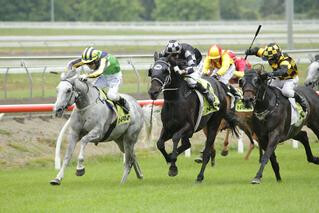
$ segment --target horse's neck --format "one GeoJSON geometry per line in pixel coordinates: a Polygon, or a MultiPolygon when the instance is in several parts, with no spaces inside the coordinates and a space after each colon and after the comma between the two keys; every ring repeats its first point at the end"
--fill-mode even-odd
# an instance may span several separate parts
{"type": "Polygon", "coordinates": [[[163,94],[164,96],[164,100],[173,101],[177,101],[181,100],[182,97],[183,99],[183,93],[186,86],[187,88],[187,84],[185,80],[178,76],[173,76],[172,74],[172,79],[170,84],[165,87],[164,90],[163,94]]]}
{"type": "Polygon", "coordinates": [[[275,107],[276,103],[277,95],[273,89],[266,85],[262,85],[259,91],[256,102],[256,106],[255,107],[257,111],[260,111],[269,110],[273,107],[275,107]]]}
{"type": "Polygon", "coordinates": [[[78,99],[77,97],[76,105],[78,109],[82,109],[86,107],[95,102],[98,97],[98,94],[96,90],[92,85],[84,83],[84,82],[79,81],[77,82],[76,83],[76,90],[78,91],[79,95],[78,99]]]}

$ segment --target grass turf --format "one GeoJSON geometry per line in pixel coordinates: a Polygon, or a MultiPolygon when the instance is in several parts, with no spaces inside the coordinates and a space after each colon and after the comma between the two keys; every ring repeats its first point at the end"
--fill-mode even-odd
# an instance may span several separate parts
{"type": "MultiPolygon", "coordinates": [[[[119,184],[122,173],[122,160],[121,155],[117,155],[87,160],[86,165],[86,174],[82,177],[74,176],[75,164],[66,170],[66,174],[61,186],[49,186],[49,180],[55,177],[56,173],[51,166],[44,168],[37,168],[29,167],[21,169],[5,169],[0,172],[0,212],[170,212],[257,212],[318,212],[319,206],[317,199],[319,193],[317,189],[319,175],[317,166],[306,162],[305,154],[302,148],[295,150],[288,143],[277,147],[277,157],[280,164],[283,181],[277,184],[270,163],[266,166],[261,185],[252,185],[248,182],[253,178],[258,167],[258,152],[254,151],[249,161],[245,161],[242,155],[232,151],[228,157],[217,156],[217,165],[213,168],[207,167],[203,184],[196,184],[194,180],[199,171],[200,166],[194,163],[192,158],[179,157],[178,161],[179,175],[173,178],[167,176],[168,167],[158,151],[139,151],[137,155],[144,175],[144,180],[137,180],[133,169],[125,185],[119,184]]],[[[319,153],[318,144],[312,144],[314,153],[319,153]]]]}

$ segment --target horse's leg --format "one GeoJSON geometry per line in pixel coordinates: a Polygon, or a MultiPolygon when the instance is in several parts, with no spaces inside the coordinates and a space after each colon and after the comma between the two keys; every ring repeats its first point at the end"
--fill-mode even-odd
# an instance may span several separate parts
{"type": "Polygon", "coordinates": [[[254,146],[254,141],[252,137],[252,135],[250,131],[246,131],[244,130],[245,133],[249,139],[250,142],[248,151],[244,158],[246,160],[248,160],[252,151],[253,150],[255,145],[254,146]]]}
{"type": "Polygon", "coordinates": [[[104,131],[98,126],[94,128],[88,133],[88,134],[81,138],[80,143],[80,151],[79,153],[77,166],[76,173],[77,176],[82,176],[85,174],[84,159],[84,153],[86,145],[90,142],[99,142],[102,138],[102,134],[100,134],[104,131]]]}
{"type": "Polygon", "coordinates": [[[307,161],[315,164],[319,164],[319,158],[313,156],[309,142],[308,136],[306,131],[300,131],[297,135],[292,138],[299,141],[303,144],[307,157],[307,161]]]}
{"type": "MultiPolygon", "coordinates": [[[[262,174],[266,164],[268,163],[270,157],[273,153],[279,140],[279,133],[273,132],[272,132],[268,134],[268,144],[265,152],[262,157],[261,162],[260,168],[259,169],[255,177],[251,182],[253,184],[260,184],[261,182],[261,180],[262,174]]],[[[279,175],[279,170],[278,173],[279,175]]],[[[265,144],[264,142],[263,144],[265,144]]],[[[279,166],[278,167],[279,169],[279,166]]]]}
{"type": "Polygon", "coordinates": [[[229,138],[230,130],[228,129],[227,128],[226,133],[223,145],[223,149],[221,153],[222,156],[227,156],[229,151],[228,148],[229,142],[229,138]]]}
{"type": "Polygon", "coordinates": [[[181,144],[182,142],[181,146],[177,148],[177,156],[182,153],[186,150],[190,148],[191,146],[191,145],[190,141],[188,137],[183,137],[181,140],[181,144]]]}
{"type": "MultiPolygon", "coordinates": [[[[202,163],[202,155],[203,151],[201,151],[199,156],[193,160],[197,163],[202,163]]],[[[205,126],[203,129],[203,132],[207,138],[207,129],[205,126]]]]}
{"type": "Polygon", "coordinates": [[[281,177],[279,172],[280,168],[279,170],[279,165],[276,158],[275,151],[274,151],[272,155],[270,157],[271,164],[276,177],[277,182],[280,182],[281,181],[281,177]]]}
{"type": "Polygon", "coordinates": [[[173,144],[173,150],[171,156],[170,154],[171,161],[171,165],[169,169],[168,175],[172,177],[176,176],[178,174],[178,170],[176,164],[178,153],[178,144],[182,137],[183,137],[184,133],[188,132],[189,131],[193,131],[189,128],[191,128],[191,125],[188,123],[186,123],[184,127],[179,130],[178,132],[174,133],[172,138],[173,144]]]}
{"type": "Polygon", "coordinates": [[[216,118],[218,119],[211,119],[211,120],[207,126],[208,126],[207,130],[207,138],[205,143],[205,147],[203,153],[203,159],[202,166],[200,172],[197,177],[196,181],[201,183],[204,178],[204,173],[207,163],[208,163],[211,156],[211,147],[215,146],[214,145],[214,143],[221,120],[221,118],[216,118]]]}
{"type": "Polygon", "coordinates": [[[215,166],[215,161],[216,153],[216,149],[214,147],[214,143],[211,147],[211,165],[212,167],[215,166]]]}
{"type": "Polygon", "coordinates": [[[121,183],[123,183],[126,181],[127,177],[130,172],[132,165],[133,165],[136,175],[138,179],[143,179],[143,175],[135,155],[134,147],[138,139],[138,136],[140,131],[137,131],[136,128],[130,128],[127,132],[123,138],[124,149],[125,155],[125,165],[124,172],[123,174],[121,183]]]}
{"type": "Polygon", "coordinates": [[[66,167],[68,166],[75,148],[75,146],[79,138],[79,135],[74,132],[71,130],[70,129],[70,133],[68,136],[68,146],[65,155],[62,165],[62,166],[57,175],[56,178],[50,181],[51,185],[60,185],[63,177],[64,177],[64,172],[66,167]]]}
{"type": "Polygon", "coordinates": [[[165,142],[171,138],[170,134],[169,136],[168,133],[163,129],[165,128],[162,128],[160,137],[157,142],[157,147],[160,151],[164,157],[167,163],[170,163],[171,161],[171,159],[167,152],[166,153],[165,146],[165,142]]]}

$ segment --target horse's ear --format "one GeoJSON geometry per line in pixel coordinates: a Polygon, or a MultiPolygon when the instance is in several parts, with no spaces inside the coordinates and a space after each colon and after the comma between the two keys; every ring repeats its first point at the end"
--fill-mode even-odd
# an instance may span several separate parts
{"type": "Polygon", "coordinates": [[[241,87],[243,87],[244,79],[242,78],[240,78],[238,82],[239,83],[239,87],[243,88],[241,87]]]}
{"type": "Polygon", "coordinates": [[[66,73],[64,72],[62,72],[60,76],[60,80],[64,80],[66,76],[66,73]]]}
{"type": "Polygon", "coordinates": [[[253,70],[255,70],[258,75],[260,75],[264,73],[265,73],[264,66],[261,64],[256,64],[253,66],[253,70]]]}
{"type": "Polygon", "coordinates": [[[154,61],[157,61],[160,57],[159,58],[159,54],[156,50],[154,53],[154,61]]]}
{"type": "Polygon", "coordinates": [[[310,61],[310,63],[311,63],[315,61],[315,57],[313,55],[309,54],[308,53],[308,57],[310,61]]]}

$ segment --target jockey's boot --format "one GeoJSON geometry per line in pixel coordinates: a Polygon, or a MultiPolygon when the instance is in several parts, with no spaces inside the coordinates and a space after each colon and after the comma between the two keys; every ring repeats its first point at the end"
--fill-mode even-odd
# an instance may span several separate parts
{"type": "Polygon", "coordinates": [[[203,85],[197,82],[195,88],[196,89],[205,96],[209,104],[212,106],[214,105],[214,97],[207,89],[203,87],[203,85]]]}
{"type": "Polygon", "coordinates": [[[122,97],[120,97],[120,98],[116,103],[122,107],[125,113],[128,113],[129,111],[129,106],[126,100],[122,97]]]}
{"type": "Polygon", "coordinates": [[[236,106],[236,104],[238,100],[240,100],[241,97],[237,90],[230,84],[228,84],[229,92],[233,95],[235,99],[234,102],[234,107],[233,110],[236,106]]]}
{"type": "Polygon", "coordinates": [[[296,101],[300,104],[304,112],[308,111],[307,110],[307,103],[306,99],[302,96],[298,94],[297,95],[296,91],[294,97],[296,101]]]}

